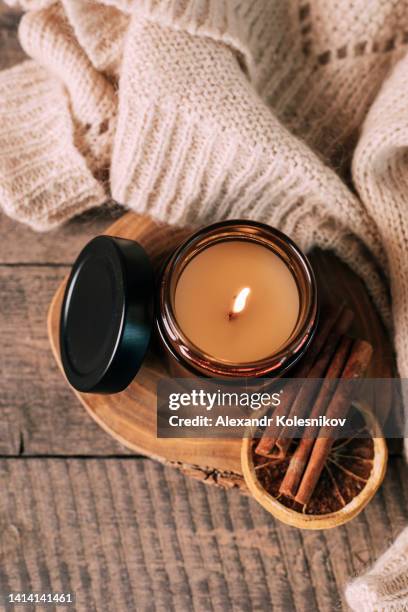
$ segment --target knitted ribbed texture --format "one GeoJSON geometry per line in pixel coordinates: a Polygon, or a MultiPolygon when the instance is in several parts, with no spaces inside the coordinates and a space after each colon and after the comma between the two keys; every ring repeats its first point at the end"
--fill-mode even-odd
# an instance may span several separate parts
{"type": "Polygon", "coordinates": [[[408,38],[408,3],[392,3],[382,0],[345,5],[318,0],[307,3],[248,0],[21,0],[20,5],[32,8],[21,21],[20,40],[25,50],[46,71],[50,89],[50,101],[42,100],[38,110],[29,108],[39,81],[33,66],[32,79],[18,80],[3,93],[2,84],[10,83],[18,72],[14,69],[0,75],[0,111],[7,114],[8,124],[0,128],[5,139],[24,133],[19,152],[11,159],[6,147],[0,148],[0,178],[3,206],[10,214],[44,230],[69,216],[110,196],[134,210],[173,223],[204,223],[227,217],[252,217],[279,226],[307,249],[313,245],[332,249],[362,275],[385,320],[389,313],[384,277],[390,275],[395,300],[400,373],[408,373],[408,330],[404,317],[408,280],[400,261],[404,249],[404,221],[387,220],[391,206],[383,200],[384,191],[392,204],[398,196],[389,171],[380,194],[376,184],[379,177],[377,156],[382,122],[370,120],[371,112],[380,116],[389,96],[403,101],[403,71],[400,67],[379,93],[386,75],[403,55],[408,38]],[[60,150],[67,150],[64,175],[77,177],[71,184],[79,188],[78,167],[68,152],[74,150],[80,160],[83,185],[93,185],[92,194],[83,201],[82,193],[67,202],[65,188],[55,195],[58,184],[50,159],[57,159],[60,150]],[[40,154],[45,133],[35,129],[46,106],[67,121],[63,132],[57,121],[44,158],[40,154]],[[360,198],[349,189],[353,151],[363,119],[369,113],[354,164],[354,179],[360,198]],[[27,164],[19,164],[31,151],[37,172],[34,184],[27,164]],[[110,170],[110,191],[101,196],[110,170]],[[51,92],[58,89],[61,100],[56,104],[51,92]]]}
{"type": "Polygon", "coordinates": [[[188,33],[195,36],[207,36],[230,46],[238,55],[242,61],[242,65],[247,64],[246,69],[253,69],[253,57],[248,46],[248,21],[241,20],[237,10],[241,3],[234,0],[227,2],[216,0],[139,0],[131,5],[139,23],[144,20],[150,22],[154,21],[162,26],[188,33]]]}
{"type": "Polygon", "coordinates": [[[392,546],[383,554],[366,574],[356,579],[346,587],[346,601],[352,609],[358,612],[406,612],[408,608],[408,527],[399,536],[392,546]]]}
{"type": "MultiPolygon", "coordinates": [[[[110,160],[111,148],[115,125],[116,95],[112,86],[105,76],[97,71],[75,37],[74,32],[60,4],[55,4],[46,9],[28,13],[22,18],[19,29],[20,37],[24,50],[57,77],[61,77],[69,94],[73,118],[75,144],[85,157],[92,172],[100,175],[101,170],[108,169],[110,160]]],[[[79,14],[83,19],[83,11],[79,14]]]]}
{"type": "Polygon", "coordinates": [[[17,8],[26,10],[35,9],[39,9],[44,8],[53,4],[58,0],[7,0],[7,4],[14,8],[17,8]]]}
{"type": "Polygon", "coordinates": [[[383,86],[384,77],[403,55],[408,38],[408,4],[376,0],[367,5],[363,0],[346,5],[318,0],[305,4],[259,0],[22,0],[21,4],[32,9],[21,20],[20,39],[25,51],[39,63],[27,68],[5,71],[0,77],[0,110],[7,119],[0,128],[4,142],[14,139],[12,152],[4,145],[0,150],[1,203],[8,213],[44,230],[110,196],[138,212],[172,223],[203,223],[226,217],[252,217],[279,226],[307,249],[313,245],[333,249],[362,276],[386,321],[389,311],[383,277],[390,275],[396,310],[398,359],[402,375],[408,373],[407,323],[405,319],[408,276],[401,262],[405,244],[405,218],[401,215],[403,158],[400,147],[407,129],[402,119],[405,82],[401,66],[383,86]],[[364,134],[356,152],[353,174],[360,198],[349,189],[351,161],[360,126],[368,111],[364,134]],[[390,106],[387,122],[394,121],[389,144],[383,146],[383,115],[390,106]],[[64,171],[55,181],[55,160],[60,159],[65,150],[64,171]],[[110,169],[110,191],[102,195],[110,169]],[[51,133],[36,127],[47,121],[51,133]],[[35,93],[45,77],[48,85],[35,93]],[[395,156],[392,152],[393,141],[399,147],[395,156]]]}
{"type": "Polygon", "coordinates": [[[118,73],[122,54],[124,38],[129,22],[129,16],[120,11],[114,7],[99,5],[95,5],[91,11],[88,3],[81,0],[63,0],[63,4],[66,14],[78,40],[95,68],[112,76],[118,73]],[[97,31],[98,36],[94,36],[97,31]]]}
{"type": "Polygon", "coordinates": [[[50,77],[46,70],[31,61],[26,62],[4,73],[0,81],[0,168],[0,200],[5,212],[15,219],[27,222],[37,229],[42,229],[59,224],[76,214],[102,203],[106,197],[103,189],[89,171],[83,158],[73,143],[72,123],[69,108],[69,101],[60,83],[50,77]]]}
{"type": "MultiPolygon", "coordinates": [[[[278,226],[307,250],[314,245],[332,249],[361,275],[385,320],[390,322],[386,278],[391,284],[399,370],[402,376],[408,376],[408,217],[405,210],[408,197],[408,75],[408,1],[372,0],[334,1],[204,0],[8,0],[30,11],[21,19],[20,44],[34,60],[0,74],[0,203],[9,215],[39,229],[49,229],[73,215],[98,205],[110,196],[131,209],[170,223],[202,224],[229,217],[253,218],[278,226]]],[[[356,580],[347,590],[348,601],[355,610],[407,610],[408,536],[406,532],[368,574],[356,580]]]]}
{"type": "MultiPolygon", "coordinates": [[[[384,250],[387,254],[393,302],[393,311],[394,323],[397,330],[408,330],[408,217],[407,213],[408,189],[408,160],[407,156],[408,134],[408,114],[407,110],[408,90],[408,56],[399,62],[372,106],[366,120],[362,134],[354,156],[353,175],[356,186],[370,214],[378,225],[384,250]]],[[[402,375],[407,376],[408,333],[396,333],[396,346],[402,375]]]]}

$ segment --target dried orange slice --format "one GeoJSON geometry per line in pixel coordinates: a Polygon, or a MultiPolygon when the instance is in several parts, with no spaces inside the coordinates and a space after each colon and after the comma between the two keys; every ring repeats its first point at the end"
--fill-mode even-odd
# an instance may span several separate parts
{"type": "Polygon", "coordinates": [[[256,454],[254,450],[259,440],[249,437],[245,438],[242,445],[241,458],[243,473],[247,486],[254,497],[266,510],[285,523],[302,529],[327,529],[346,523],[357,515],[373,497],[381,484],[385,475],[388,456],[386,442],[379,434],[378,422],[367,407],[358,406],[362,419],[361,428],[353,437],[335,440],[309,504],[302,506],[292,499],[279,494],[279,488],[288,467],[290,459],[297,445],[297,440],[293,441],[286,459],[268,458],[256,454]]]}

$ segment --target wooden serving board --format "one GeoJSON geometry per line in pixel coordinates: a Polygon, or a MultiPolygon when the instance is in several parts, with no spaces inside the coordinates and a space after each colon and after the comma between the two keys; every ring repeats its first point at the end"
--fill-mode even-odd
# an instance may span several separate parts
{"type": "MultiPolygon", "coordinates": [[[[84,394],[74,391],[91,416],[110,434],[133,451],[180,468],[195,477],[227,487],[237,486],[245,489],[242,476],[240,458],[241,440],[199,439],[157,439],[156,434],[156,382],[166,374],[158,356],[151,351],[145,363],[132,383],[125,391],[115,395],[98,395],[84,394]]],[[[394,370],[393,351],[386,333],[362,282],[349,268],[328,252],[315,251],[309,256],[317,276],[323,301],[337,303],[345,301],[356,315],[352,333],[371,342],[374,348],[374,356],[368,376],[384,378],[392,377],[394,370]]],[[[176,229],[154,222],[149,218],[127,213],[107,229],[106,234],[136,240],[143,245],[156,267],[165,253],[173,249],[191,230],[176,229]]],[[[53,353],[60,367],[59,342],[59,329],[60,311],[65,283],[58,288],[50,306],[48,318],[48,331],[53,353]]]]}

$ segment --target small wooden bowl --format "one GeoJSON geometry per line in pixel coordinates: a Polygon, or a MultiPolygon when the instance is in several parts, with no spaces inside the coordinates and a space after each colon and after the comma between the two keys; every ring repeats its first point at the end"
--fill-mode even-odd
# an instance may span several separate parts
{"type": "MultiPolygon", "coordinates": [[[[370,476],[364,488],[344,508],[332,513],[317,515],[301,513],[287,507],[264,489],[257,477],[252,458],[252,437],[247,437],[242,440],[241,455],[241,464],[245,482],[253,497],[270,513],[285,524],[299,528],[313,530],[329,529],[346,523],[359,514],[374,496],[383,481],[386,470],[388,455],[385,439],[381,437],[373,437],[374,449],[373,465],[370,476]]],[[[379,433],[379,426],[377,420],[369,409],[359,405],[359,409],[362,413],[370,431],[379,433]]]]}

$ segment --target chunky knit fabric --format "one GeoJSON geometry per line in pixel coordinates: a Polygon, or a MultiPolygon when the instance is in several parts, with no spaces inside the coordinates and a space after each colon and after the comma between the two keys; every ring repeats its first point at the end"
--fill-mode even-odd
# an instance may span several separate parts
{"type": "Polygon", "coordinates": [[[384,277],[391,281],[399,365],[402,375],[408,374],[408,268],[404,263],[408,224],[404,211],[406,181],[404,145],[408,130],[405,106],[407,84],[404,54],[408,43],[408,2],[383,0],[338,3],[318,0],[309,3],[242,0],[21,0],[21,7],[29,9],[20,23],[20,41],[32,60],[0,74],[0,202],[8,214],[41,230],[51,228],[76,214],[112,198],[134,210],[173,223],[204,223],[227,217],[250,217],[281,227],[306,249],[314,245],[332,249],[362,276],[386,321],[389,313],[384,277]]]}
{"type": "Polygon", "coordinates": [[[244,0],[21,0],[20,6],[28,10],[20,24],[20,43],[32,59],[0,74],[0,202],[7,214],[40,230],[48,229],[87,209],[100,205],[111,197],[130,208],[171,223],[204,223],[227,217],[250,217],[278,226],[307,249],[314,245],[332,249],[363,277],[383,316],[389,321],[385,276],[391,281],[400,373],[408,374],[408,268],[403,262],[408,223],[403,212],[406,180],[404,146],[407,132],[405,54],[408,41],[408,2],[383,0],[349,2],[244,0]]]}
{"type": "MultiPolygon", "coordinates": [[[[0,74],[0,203],[7,214],[44,231],[87,209],[100,205],[111,197],[131,209],[171,223],[202,224],[229,217],[249,217],[278,226],[306,249],[316,245],[333,250],[363,277],[385,320],[390,322],[386,284],[391,286],[398,363],[401,375],[408,376],[408,154],[408,0],[314,0],[310,2],[267,0],[23,0],[10,2],[27,10],[20,24],[20,42],[31,59],[0,74]]],[[[406,561],[403,578],[391,568],[384,583],[377,577],[394,565],[392,555],[406,549],[406,534],[373,571],[350,586],[347,597],[354,609],[402,610],[408,607],[384,607],[401,597],[406,606],[406,561]]]]}
{"type": "Polygon", "coordinates": [[[408,608],[408,528],[402,532],[394,543],[364,576],[356,579],[346,588],[346,599],[351,608],[359,612],[406,612],[408,608]]]}

